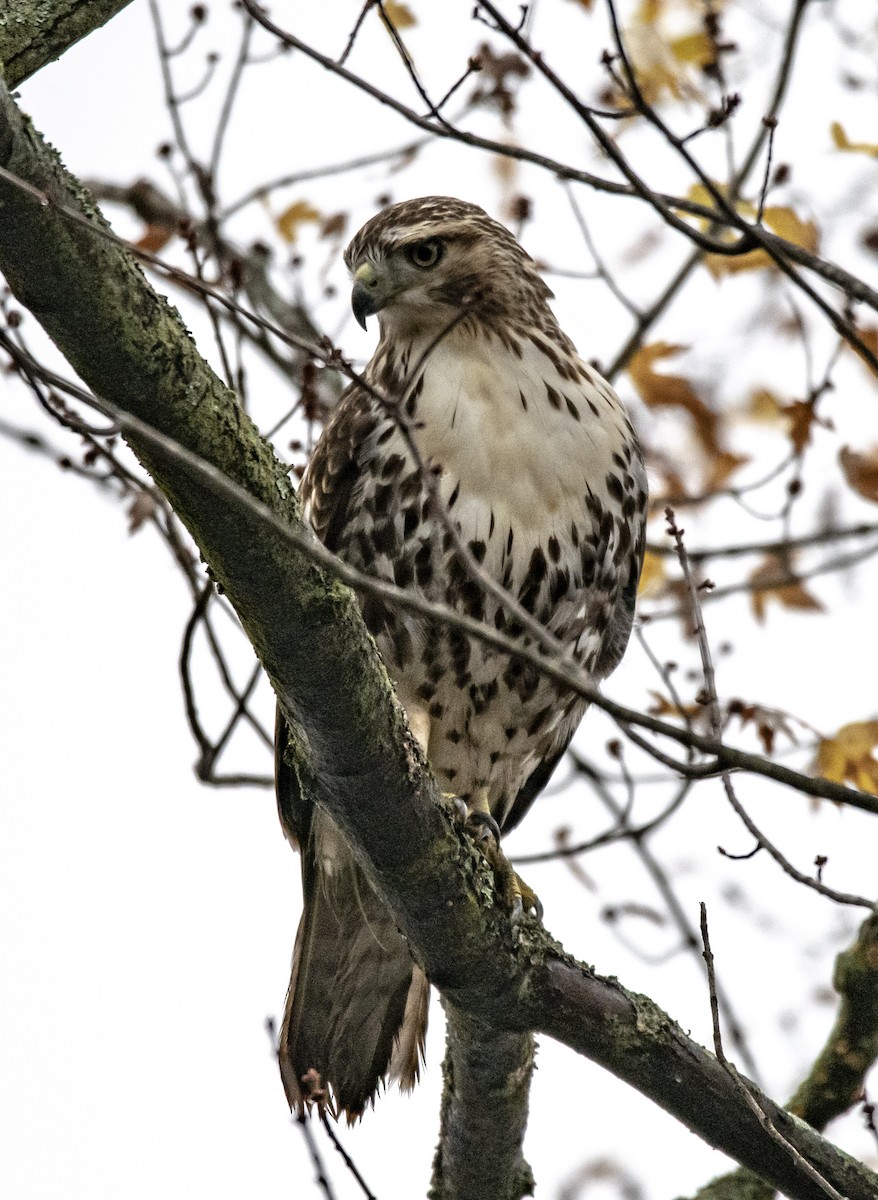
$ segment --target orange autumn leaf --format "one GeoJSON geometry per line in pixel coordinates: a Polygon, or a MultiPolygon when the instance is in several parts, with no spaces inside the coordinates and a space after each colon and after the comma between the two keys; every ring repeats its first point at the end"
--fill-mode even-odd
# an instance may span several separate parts
{"type": "Polygon", "coordinates": [[[878,503],[878,447],[874,447],[868,454],[860,454],[845,446],[839,451],[839,461],[848,485],[862,497],[867,500],[878,503]]]}
{"type": "Polygon", "coordinates": [[[678,718],[697,718],[703,714],[704,710],[702,706],[696,704],[680,706],[664,696],[660,692],[650,689],[648,693],[654,699],[648,710],[649,714],[654,716],[678,718]]]}
{"type": "Polygon", "coordinates": [[[300,226],[304,223],[319,221],[322,214],[307,201],[301,200],[293,203],[277,218],[275,223],[281,237],[288,243],[296,242],[300,226]]]}
{"type": "Polygon", "coordinates": [[[878,794],[878,761],[874,753],[878,743],[878,720],[849,723],[841,728],[831,737],[820,740],[815,766],[819,774],[832,781],[840,783],[850,782],[863,791],[878,794]]]}
{"type": "Polygon", "coordinates": [[[873,157],[878,157],[878,144],[863,142],[852,142],[840,122],[834,121],[830,127],[830,133],[836,148],[842,151],[860,153],[873,157]]]}
{"type": "Polygon", "coordinates": [[[149,253],[156,254],[162,251],[174,235],[175,230],[169,226],[148,224],[135,244],[137,248],[149,253]]]}
{"type": "Polygon", "coordinates": [[[657,363],[665,359],[674,357],[685,351],[688,347],[664,342],[657,342],[641,347],[632,357],[628,365],[628,372],[634,386],[644,403],[650,408],[678,407],[689,413],[700,441],[711,454],[720,453],[717,416],[698,396],[689,381],[682,376],[660,372],[655,369],[657,363]]]}
{"type": "Polygon", "coordinates": [[[790,564],[774,555],[770,555],[748,576],[751,587],[751,603],[754,614],[758,621],[763,622],[768,602],[773,601],[786,608],[807,611],[823,611],[823,604],[808,591],[802,582],[790,578],[790,564]]]}

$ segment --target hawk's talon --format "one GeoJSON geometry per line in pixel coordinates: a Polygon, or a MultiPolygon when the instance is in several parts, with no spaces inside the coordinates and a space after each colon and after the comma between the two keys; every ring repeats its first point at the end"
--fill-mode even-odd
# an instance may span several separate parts
{"type": "Polygon", "coordinates": [[[460,797],[453,793],[443,793],[443,798],[451,803],[454,809],[454,815],[459,824],[466,827],[469,816],[469,809],[464,800],[460,797]]]}
{"type": "Polygon", "coordinates": [[[503,907],[507,913],[511,924],[516,924],[526,912],[534,912],[538,920],[542,921],[543,907],[537,895],[519,876],[500,847],[500,827],[493,816],[480,810],[468,811],[466,828],[483,851],[493,871],[503,907]]]}
{"type": "Polygon", "coordinates": [[[466,828],[478,844],[482,845],[492,839],[499,849],[501,834],[500,828],[495,818],[488,813],[477,810],[467,812],[466,823],[466,828]]]}

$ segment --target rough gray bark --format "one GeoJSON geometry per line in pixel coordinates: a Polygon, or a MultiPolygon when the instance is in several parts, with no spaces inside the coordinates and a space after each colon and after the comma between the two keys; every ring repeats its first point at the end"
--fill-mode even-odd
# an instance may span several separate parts
{"type": "MultiPolygon", "coordinates": [[[[297,523],[296,502],[283,468],[229,392],[202,361],[176,313],[157,297],[123,248],[99,233],[106,228],[82,189],[18,112],[5,88],[0,87],[0,167],[50,198],[44,204],[0,174],[0,265],[18,301],[32,311],[89,386],[134,420],[125,429],[133,447],[173,502],[234,605],[279,695],[294,732],[294,764],[302,787],[330,811],[351,841],[433,982],[462,1017],[452,1023],[451,1061],[474,1060],[504,1039],[518,1058],[528,1031],[544,1031],[625,1079],[708,1141],[766,1178],[793,1200],[822,1200],[823,1192],[773,1138],[749,1108],[728,1073],[652,1002],[572,961],[531,918],[513,927],[494,903],[492,879],[483,859],[454,823],[407,728],[351,592],[321,570],[286,532],[297,523]],[[60,206],[85,216],[92,230],[69,218],[60,206]],[[155,440],[148,425],[183,448],[155,440]]],[[[756,1092],[769,1119],[850,1200],[875,1200],[878,1177],[756,1092]]],[[[450,1106],[444,1115],[443,1196],[471,1199],[464,1181],[474,1168],[465,1144],[452,1142],[464,1124],[450,1106]]],[[[507,1177],[497,1182],[497,1196],[513,1196],[522,1182],[520,1152],[505,1156],[507,1177]]],[[[526,1087],[515,1119],[523,1127],[526,1087]]],[[[488,1138],[503,1141],[499,1126],[488,1138]]]]}
{"type": "Polygon", "coordinates": [[[50,62],[58,58],[72,45],[104,24],[129,4],[131,0],[4,0],[0,17],[0,61],[8,85],[13,89],[50,62]]]}

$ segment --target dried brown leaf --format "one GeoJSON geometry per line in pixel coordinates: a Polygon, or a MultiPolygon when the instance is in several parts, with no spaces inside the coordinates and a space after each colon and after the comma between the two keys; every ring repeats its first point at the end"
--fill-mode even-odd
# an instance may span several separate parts
{"type": "Polygon", "coordinates": [[[141,489],[136,493],[128,510],[128,534],[134,534],[153,516],[156,510],[155,500],[148,491],[141,489]]]}
{"type": "Polygon", "coordinates": [[[341,211],[322,218],[320,229],[320,238],[325,239],[332,237],[341,237],[345,232],[348,221],[348,213],[341,211]]]}
{"type": "Polygon", "coordinates": [[[657,342],[642,347],[633,355],[628,365],[628,372],[637,391],[644,403],[650,408],[677,407],[688,412],[692,418],[697,435],[704,446],[711,454],[721,453],[718,434],[718,418],[698,396],[690,382],[682,376],[657,372],[655,367],[658,362],[675,356],[685,351],[688,347],[662,342],[657,342]]]}
{"type": "Polygon", "coordinates": [[[760,622],[764,621],[766,608],[769,601],[774,601],[786,608],[808,611],[823,611],[824,607],[820,601],[808,591],[802,581],[790,578],[791,569],[789,562],[781,559],[775,555],[769,555],[763,561],[749,576],[751,587],[751,602],[754,614],[760,622]]]}
{"type": "Polygon", "coordinates": [[[872,502],[878,503],[878,447],[873,447],[869,454],[860,454],[845,446],[839,451],[839,460],[848,485],[862,497],[872,502]]]}
{"type": "Polygon", "coordinates": [[[165,225],[148,224],[135,244],[137,248],[148,253],[156,254],[162,251],[174,235],[175,230],[165,225]]]}

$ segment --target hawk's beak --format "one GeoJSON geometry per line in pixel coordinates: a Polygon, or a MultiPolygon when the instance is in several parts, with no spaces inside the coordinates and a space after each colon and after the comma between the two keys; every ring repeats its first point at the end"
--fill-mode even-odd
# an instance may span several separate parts
{"type": "Polygon", "coordinates": [[[384,305],[386,299],[380,286],[381,279],[379,273],[371,263],[365,261],[354,273],[354,282],[351,299],[352,309],[356,319],[363,329],[367,329],[366,318],[378,312],[384,305]]]}

